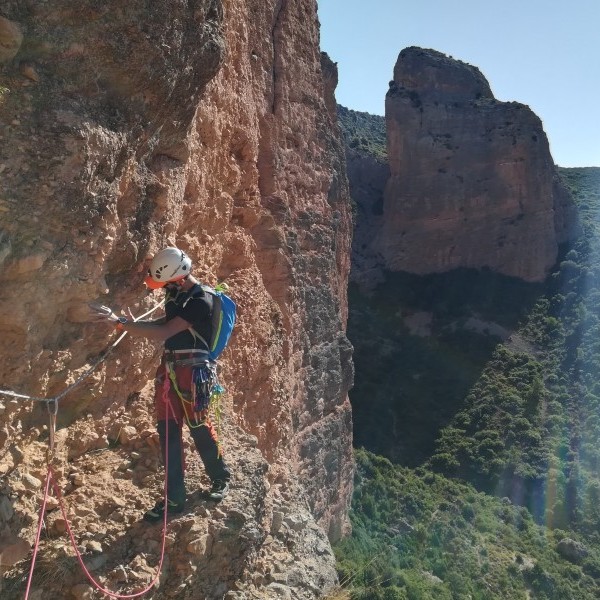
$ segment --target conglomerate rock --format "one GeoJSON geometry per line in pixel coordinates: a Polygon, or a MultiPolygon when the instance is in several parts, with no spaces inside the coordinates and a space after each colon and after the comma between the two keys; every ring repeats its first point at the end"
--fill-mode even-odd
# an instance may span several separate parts
{"type": "Polygon", "coordinates": [[[558,243],[566,240],[573,230],[574,214],[569,194],[559,181],[541,121],[527,106],[514,102],[502,102],[495,99],[485,78],[477,68],[435,51],[412,47],[400,52],[386,99],[386,121],[390,175],[385,188],[382,225],[370,252],[382,255],[381,264],[388,269],[422,274],[447,271],[457,267],[489,268],[497,272],[531,281],[542,281],[557,258],[558,243]]]}
{"type": "MultiPolygon", "coordinates": [[[[0,71],[0,364],[0,388],[44,398],[55,396],[83,374],[115,337],[110,327],[87,323],[86,304],[95,300],[138,316],[159,302],[159,293],[142,291],[148,257],[167,244],[178,244],[195,259],[195,274],[209,285],[226,279],[239,310],[237,328],[222,361],[220,376],[226,390],[222,436],[235,476],[232,493],[217,510],[190,496],[189,513],[173,521],[163,577],[149,597],[222,598],[317,597],[336,582],[334,560],[327,539],[336,540],[348,530],[347,511],[352,487],[351,412],[346,393],[352,382],[351,348],[344,333],[351,222],[342,146],[332,110],[336,68],[320,51],[315,0],[166,0],[162,2],[67,0],[37,2],[6,0],[0,10],[18,50],[0,71]]],[[[160,351],[154,343],[126,337],[83,383],[59,401],[56,460],[59,482],[73,515],[78,543],[86,547],[95,575],[124,594],[142,586],[157,563],[159,528],[149,533],[136,521],[161,488],[153,429],[150,385],[160,351]]],[[[48,415],[44,403],[0,397],[0,568],[7,572],[2,598],[22,597],[27,563],[20,548],[32,542],[45,471],[48,415]],[[6,550],[22,553],[8,560],[6,550]]],[[[62,519],[52,516],[40,552],[41,577],[35,577],[32,597],[95,597],[68,552],[62,519]]],[[[193,453],[189,453],[189,493],[205,481],[193,453]]]]}

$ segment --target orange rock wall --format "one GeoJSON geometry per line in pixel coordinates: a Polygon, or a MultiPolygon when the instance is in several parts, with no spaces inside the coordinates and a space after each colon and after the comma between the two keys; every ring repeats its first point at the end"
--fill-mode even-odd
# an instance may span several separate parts
{"type": "MultiPolygon", "coordinates": [[[[202,0],[147,2],[57,0],[50,5],[10,0],[0,8],[0,28],[19,50],[0,54],[0,336],[0,387],[45,398],[57,394],[84,372],[115,337],[109,327],[86,323],[86,303],[95,300],[138,315],[156,303],[160,293],[145,292],[142,285],[148,255],[173,242],[193,256],[196,276],[210,284],[226,280],[239,307],[238,325],[220,370],[233,435],[240,428],[257,438],[257,446],[269,464],[266,485],[300,482],[315,521],[335,540],[348,530],[347,511],[352,487],[351,414],[347,393],[352,381],[351,347],[345,336],[351,222],[343,154],[334,109],[335,67],[320,51],[315,0],[202,0]]],[[[153,343],[126,338],[85,383],[60,401],[59,424],[69,430],[84,416],[99,418],[137,395],[152,377],[160,351],[153,343]]],[[[45,405],[0,397],[0,473],[9,474],[26,464],[28,447],[44,442],[45,405]]],[[[11,520],[0,524],[9,533],[11,520]]],[[[1,491],[10,496],[10,484],[1,491]]]]}
{"type": "Polygon", "coordinates": [[[478,69],[432,50],[408,47],[400,53],[386,99],[386,118],[390,172],[385,191],[383,224],[375,248],[382,254],[386,268],[423,274],[447,271],[459,267],[486,268],[529,281],[542,281],[557,258],[558,244],[572,235],[574,220],[572,200],[558,179],[541,121],[528,107],[514,102],[496,101],[485,78],[478,69]]]}

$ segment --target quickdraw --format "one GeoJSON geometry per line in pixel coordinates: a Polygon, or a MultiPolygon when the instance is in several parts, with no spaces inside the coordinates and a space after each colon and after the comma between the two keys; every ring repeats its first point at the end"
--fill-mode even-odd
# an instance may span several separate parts
{"type": "Polygon", "coordinates": [[[191,398],[195,412],[200,412],[209,408],[215,385],[217,384],[216,364],[208,362],[193,369],[192,373],[191,398]]]}

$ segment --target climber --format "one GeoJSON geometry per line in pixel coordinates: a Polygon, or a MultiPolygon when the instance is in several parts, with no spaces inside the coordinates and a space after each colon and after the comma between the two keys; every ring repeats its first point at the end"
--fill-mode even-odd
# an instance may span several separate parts
{"type": "MultiPolygon", "coordinates": [[[[154,256],[144,282],[149,289],[165,288],[165,317],[151,321],[131,321],[117,315],[108,308],[91,305],[97,320],[106,320],[114,324],[118,330],[137,336],[164,341],[164,353],[156,375],[154,396],[157,424],[163,460],[166,454],[166,440],[168,436],[167,495],[167,514],[179,513],[184,509],[186,493],[184,481],[184,466],[182,440],[183,420],[187,422],[191,435],[212,484],[211,489],[201,494],[207,499],[219,502],[228,494],[231,473],[222,456],[215,429],[210,419],[208,405],[199,410],[195,399],[197,391],[202,389],[198,374],[204,382],[215,374],[215,363],[209,360],[207,340],[211,339],[212,298],[205,292],[191,273],[192,260],[181,250],[175,247],[167,247],[154,256]],[[168,389],[169,404],[164,399],[165,378],[170,378],[168,389]]],[[[164,516],[165,504],[164,498],[144,514],[144,520],[152,522],[160,521],[164,516]]]]}

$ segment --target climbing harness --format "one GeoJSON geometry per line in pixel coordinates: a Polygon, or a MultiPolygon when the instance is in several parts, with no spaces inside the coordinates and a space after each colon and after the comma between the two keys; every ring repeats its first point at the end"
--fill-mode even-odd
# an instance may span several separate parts
{"type": "MultiPolygon", "coordinates": [[[[209,413],[213,413],[217,436],[220,440],[221,416],[221,397],[224,391],[218,380],[216,359],[225,348],[230,338],[236,319],[236,304],[225,293],[229,289],[226,283],[221,283],[214,288],[201,284],[196,284],[188,291],[167,289],[165,304],[166,308],[172,302],[184,309],[189,301],[204,295],[211,308],[211,337],[206,339],[190,326],[188,330],[194,339],[194,347],[198,342],[201,348],[184,349],[165,352],[165,370],[174,390],[182,405],[184,416],[188,426],[192,429],[207,425],[209,413]],[[178,367],[192,367],[190,393],[180,391],[174,368],[178,367]]],[[[221,451],[220,441],[217,441],[219,456],[221,451]]]]}
{"type": "MultiPolygon", "coordinates": [[[[224,389],[219,383],[216,362],[207,358],[205,351],[185,350],[180,350],[166,353],[165,367],[167,375],[166,379],[170,381],[177,396],[182,404],[183,410],[188,426],[193,429],[206,425],[207,419],[210,411],[214,415],[217,435],[220,440],[221,404],[221,399],[224,389]],[[175,368],[179,367],[192,367],[190,392],[182,392],[178,384],[175,368]],[[189,356],[185,358],[169,358],[174,354],[178,353],[189,356]],[[190,418],[190,413],[202,415],[199,419],[195,417],[190,418]],[[195,352],[198,356],[194,357],[195,352]]],[[[218,444],[220,453],[220,442],[218,444]]]]}

